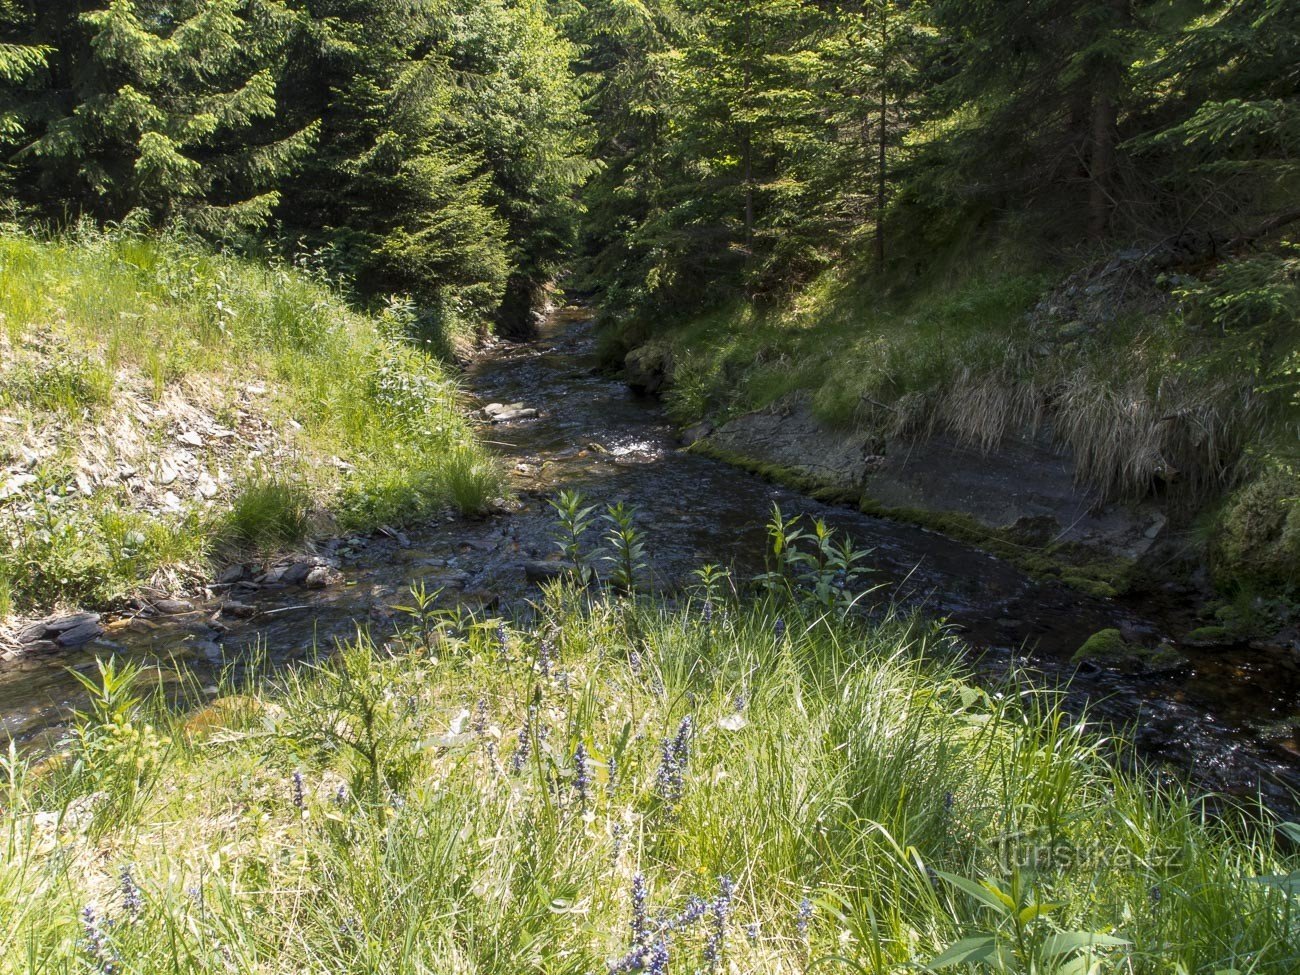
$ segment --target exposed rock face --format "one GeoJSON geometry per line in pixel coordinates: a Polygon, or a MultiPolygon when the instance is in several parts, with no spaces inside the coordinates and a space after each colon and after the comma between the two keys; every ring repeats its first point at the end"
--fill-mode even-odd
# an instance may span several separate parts
{"type": "Polygon", "coordinates": [[[718,429],[708,440],[710,446],[725,453],[733,454],[759,465],[779,466],[832,489],[847,492],[860,492],[873,461],[873,453],[865,436],[828,430],[815,419],[805,398],[794,397],[770,408],[738,417],[718,429]]]}
{"type": "Polygon", "coordinates": [[[870,500],[881,507],[963,515],[990,529],[998,529],[1027,545],[1041,546],[1056,542],[1079,542],[1113,556],[1134,559],[1149,551],[1164,527],[1164,518],[1154,506],[1096,505],[1096,499],[1076,484],[1071,458],[1052,447],[1049,437],[1009,439],[988,453],[944,435],[916,443],[897,441],[881,444],[863,434],[828,429],[815,418],[805,397],[797,395],[769,409],[741,416],[722,427],[706,441],[714,448],[759,466],[772,465],[787,469],[827,487],[870,500]]]}
{"type": "Polygon", "coordinates": [[[626,382],[634,391],[648,395],[657,395],[671,383],[673,370],[672,356],[669,350],[652,345],[635,348],[627,354],[624,362],[626,382]]]}

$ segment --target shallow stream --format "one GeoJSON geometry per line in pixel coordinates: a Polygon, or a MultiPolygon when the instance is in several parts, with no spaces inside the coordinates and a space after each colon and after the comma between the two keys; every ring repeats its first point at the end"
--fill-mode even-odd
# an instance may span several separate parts
{"type": "Polygon", "coordinates": [[[483,428],[509,470],[523,507],[482,521],[436,521],[407,532],[329,542],[320,552],[339,563],[345,582],[322,592],[272,584],[236,590],[252,616],[211,618],[226,590],[216,586],[212,601],[179,613],[115,620],[100,641],[57,655],[26,655],[0,665],[0,731],[36,747],[54,742],[82,697],[68,669],[92,670],[96,654],[127,653],[155,661],[164,674],[210,690],[221,667],[262,649],[278,665],[311,656],[364,625],[386,630],[413,580],[471,606],[519,610],[535,592],[524,566],[552,556],[552,519],[546,499],[562,488],[578,489],[595,503],[628,502],[646,533],[656,586],[678,587],[703,562],[734,564],[740,578],[761,569],[766,522],[774,500],[786,511],[820,517],[870,551],[875,600],[942,616],[964,635],[981,672],[992,681],[1014,665],[1025,664],[1049,687],[1071,679],[1070,701],[1091,703],[1093,714],[1132,730],[1142,755],[1187,774],[1198,786],[1242,794],[1260,792],[1271,805],[1291,812],[1300,783],[1300,664],[1293,655],[1231,647],[1178,647],[1192,665],[1173,674],[1137,678],[1094,669],[1077,675],[1068,658],[1089,635],[1110,626],[1155,640],[1182,629],[1162,606],[1095,599],[1061,586],[1034,580],[1006,562],[930,531],[818,502],[719,462],[682,451],[661,409],[596,368],[592,327],[587,314],[571,308],[552,317],[537,340],[524,344],[500,343],[468,367],[465,384],[481,405],[521,403],[539,415],[483,428]]]}

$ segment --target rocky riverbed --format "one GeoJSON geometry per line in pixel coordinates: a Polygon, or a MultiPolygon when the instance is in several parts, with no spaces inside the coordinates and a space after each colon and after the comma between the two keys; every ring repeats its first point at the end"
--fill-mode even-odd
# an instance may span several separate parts
{"type": "Polygon", "coordinates": [[[90,670],[97,654],[130,654],[152,661],[179,699],[211,694],[221,672],[307,660],[366,625],[381,634],[391,626],[413,583],[441,593],[440,600],[483,612],[526,614],[537,584],[558,572],[548,499],[563,487],[582,491],[594,503],[628,502],[648,537],[651,586],[671,592],[689,581],[691,571],[704,562],[730,563],[740,579],[761,569],[765,525],[773,501],[788,512],[820,517],[870,550],[871,604],[944,616],[968,643],[981,671],[994,681],[1014,669],[1052,686],[1073,679],[1071,701],[1131,730],[1145,756],[1191,775],[1205,787],[1248,793],[1260,790],[1276,805],[1288,808],[1300,778],[1297,716],[1300,712],[1300,676],[1294,655],[1179,644],[1166,606],[1122,603],[1035,578],[1010,562],[931,530],[820,501],[682,447],[682,438],[653,401],[598,370],[589,316],[573,308],[552,317],[536,342],[495,344],[467,367],[466,386],[476,398],[484,433],[512,474],[517,499],[483,520],[437,519],[415,529],[334,539],[305,556],[276,566],[236,566],[193,599],[148,601],[120,619],[74,618],[45,621],[29,635],[37,647],[0,664],[0,721],[7,732],[28,744],[53,743],[80,697],[67,668],[90,670]],[[1070,659],[1091,635],[1112,630],[1126,643],[1169,648],[1176,666],[1134,670],[1104,659],[1080,667],[1070,659]]]}

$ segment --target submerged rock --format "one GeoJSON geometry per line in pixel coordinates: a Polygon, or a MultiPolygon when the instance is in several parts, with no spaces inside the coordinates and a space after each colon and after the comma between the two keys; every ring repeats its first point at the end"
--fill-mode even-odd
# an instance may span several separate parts
{"type": "Polygon", "coordinates": [[[1109,628],[1095,633],[1084,642],[1071,658],[1072,662],[1078,664],[1091,664],[1132,675],[1168,673],[1186,668],[1189,664],[1188,660],[1166,643],[1153,648],[1129,641],[1119,629],[1109,628]]]}

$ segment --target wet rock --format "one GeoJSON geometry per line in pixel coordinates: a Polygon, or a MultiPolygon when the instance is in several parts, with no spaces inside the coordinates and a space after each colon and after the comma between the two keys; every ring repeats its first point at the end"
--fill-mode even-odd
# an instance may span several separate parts
{"type": "Polygon", "coordinates": [[[48,631],[48,625],[46,621],[42,620],[26,625],[17,632],[16,637],[18,644],[27,645],[33,644],[43,639],[48,631]]]}
{"type": "Polygon", "coordinates": [[[671,352],[664,348],[653,346],[643,346],[628,353],[624,361],[625,382],[635,391],[647,395],[658,395],[672,381],[673,367],[671,352]]]}
{"type": "Polygon", "coordinates": [[[98,624],[100,620],[99,614],[86,612],[45,620],[45,625],[48,632],[53,633],[62,633],[92,624],[98,624]]]}
{"type": "Polygon", "coordinates": [[[1184,669],[1189,665],[1188,659],[1179,653],[1169,644],[1162,644],[1153,648],[1128,640],[1119,629],[1110,628],[1102,630],[1087,639],[1071,659],[1073,663],[1097,666],[1129,675],[1147,675],[1169,673],[1184,669]]]}
{"type": "Polygon", "coordinates": [[[342,575],[336,570],[326,565],[317,565],[307,575],[304,581],[305,588],[319,590],[339,585],[343,580],[342,575]]]}
{"type": "Polygon", "coordinates": [[[103,631],[97,622],[89,622],[64,631],[57,636],[57,644],[64,648],[70,648],[80,646],[97,638],[103,631]]]}
{"type": "Polygon", "coordinates": [[[827,430],[813,415],[809,398],[798,393],[762,410],[743,415],[726,424],[708,439],[709,446],[725,456],[740,459],[762,469],[778,470],[836,490],[851,493],[860,491],[868,470],[866,459],[873,451],[866,435],[827,430]]]}
{"type": "Polygon", "coordinates": [[[190,601],[182,599],[169,599],[156,600],[151,607],[157,612],[164,615],[178,615],[194,611],[194,605],[190,601]]]}
{"type": "Polygon", "coordinates": [[[304,584],[311,573],[320,566],[318,562],[308,560],[294,563],[283,570],[280,581],[289,585],[299,585],[304,584]]]}
{"type": "Polygon", "coordinates": [[[223,661],[224,655],[221,647],[217,642],[210,640],[201,640],[191,644],[195,654],[202,657],[212,663],[219,663],[223,661]]]}
{"type": "Polygon", "coordinates": [[[221,605],[220,609],[223,614],[232,616],[238,618],[248,618],[254,616],[257,611],[256,607],[238,600],[230,599],[226,599],[221,605]]]}
{"type": "Polygon", "coordinates": [[[715,432],[715,425],[711,422],[706,420],[695,423],[683,430],[679,438],[681,443],[686,446],[692,446],[696,443],[707,438],[715,432]]]}
{"type": "Polygon", "coordinates": [[[563,563],[551,561],[531,561],[524,564],[524,570],[526,581],[533,584],[538,584],[563,578],[568,573],[568,567],[563,563]]]}
{"type": "Polygon", "coordinates": [[[247,571],[246,567],[242,564],[235,564],[228,567],[220,573],[217,579],[218,584],[229,585],[240,581],[245,575],[247,571]]]}

